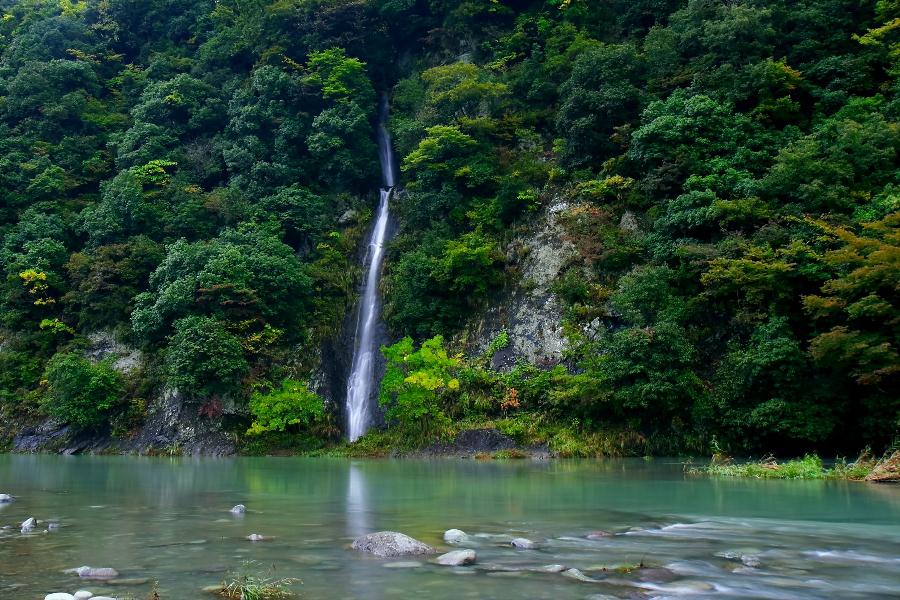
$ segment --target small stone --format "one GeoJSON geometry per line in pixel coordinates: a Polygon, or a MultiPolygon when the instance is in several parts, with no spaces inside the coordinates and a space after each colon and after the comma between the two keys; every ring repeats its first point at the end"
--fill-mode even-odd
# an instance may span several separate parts
{"type": "Polygon", "coordinates": [[[511,546],[518,549],[534,549],[538,546],[536,543],[528,539],[524,538],[514,538],[510,543],[511,546]]]}
{"type": "Polygon", "coordinates": [[[233,514],[244,514],[246,511],[246,507],[242,504],[238,504],[231,508],[230,511],[233,514]]]}
{"type": "Polygon", "coordinates": [[[401,533],[388,531],[383,531],[359,537],[352,544],[352,549],[385,558],[410,555],[435,554],[436,550],[430,546],[401,533]]]}
{"type": "Polygon", "coordinates": [[[590,577],[589,577],[579,570],[574,568],[570,568],[562,572],[563,576],[580,581],[593,583],[599,581],[590,577]]]}
{"type": "Polygon", "coordinates": [[[27,533],[34,529],[36,525],[37,521],[34,517],[31,517],[22,522],[21,527],[21,533],[27,533]]]}
{"type": "Polygon", "coordinates": [[[757,557],[750,555],[742,555],[740,558],[741,562],[747,567],[753,568],[757,568],[761,567],[762,563],[757,557]]]}
{"type": "Polygon", "coordinates": [[[449,552],[440,556],[435,559],[437,564],[445,566],[465,566],[475,563],[477,556],[475,551],[470,549],[463,550],[457,550],[449,552]]]}
{"type": "Polygon", "coordinates": [[[563,565],[559,564],[553,564],[549,565],[546,565],[532,569],[537,572],[554,573],[560,573],[566,571],[567,567],[563,565]]]}
{"type": "Polygon", "coordinates": [[[605,538],[612,537],[612,533],[605,531],[595,531],[585,535],[586,539],[592,540],[596,540],[605,538]]]}
{"type": "Polygon", "coordinates": [[[8,503],[13,501],[13,497],[11,495],[4,493],[0,493],[0,503],[8,503]]]}
{"type": "Polygon", "coordinates": [[[75,600],[75,597],[73,595],[66,593],[52,593],[45,596],[44,600],[75,600]]]}
{"type": "Polygon", "coordinates": [[[79,590],[74,593],[74,598],[77,600],[87,600],[93,598],[93,594],[89,591],[83,590],[79,590]]]}
{"type": "Polygon", "coordinates": [[[253,542],[265,541],[270,538],[268,538],[260,534],[255,533],[248,535],[246,539],[253,542]]]}
{"type": "Polygon", "coordinates": [[[65,571],[68,573],[73,573],[84,579],[114,579],[118,577],[119,573],[114,568],[97,568],[86,566],[76,568],[65,571]]]}
{"type": "Polygon", "coordinates": [[[469,537],[466,533],[461,530],[457,529],[451,529],[444,532],[443,537],[444,541],[450,544],[454,544],[463,543],[467,541],[469,537]]]}

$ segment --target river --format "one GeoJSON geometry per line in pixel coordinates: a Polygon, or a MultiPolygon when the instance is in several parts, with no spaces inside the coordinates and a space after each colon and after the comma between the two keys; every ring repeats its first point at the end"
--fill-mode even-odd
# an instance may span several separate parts
{"type": "Polygon", "coordinates": [[[380,598],[499,598],[572,599],[635,598],[900,598],[900,486],[844,482],[727,480],[685,475],[677,460],[561,461],[383,460],[361,461],[297,458],[164,458],[4,455],[0,457],[0,493],[11,493],[17,500],[0,506],[0,554],[0,598],[40,599],[49,592],[85,589],[115,597],[145,599],[157,580],[161,600],[212,598],[200,588],[222,581],[226,571],[255,560],[256,568],[303,580],[295,589],[306,599],[380,598]],[[440,567],[418,558],[416,567],[404,559],[377,559],[348,549],[354,536],[378,530],[397,530],[444,549],[442,533],[451,527],[466,531],[479,559],[474,567],[440,567]],[[90,584],[62,571],[83,565],[115,568],[131,585],[90,584]],[[579,570],[591,582],[536,570],[555,563],[579,570]],[[23,536],[18,525],[31,515],[60,525],[47,533],[45,523],[23,536]],[[507,543],[514,537],[526,537],[540,544],[536,550],[516,550],[507,543]],[[642,562],[652,569],[622,575],[613,569],[642,562]],[[234,516],[228,510],[238,502],[247,505],[246,515],[234,516]],[[259,543],[246,540],[252,532],[273,538],[259,543]],[[613,535],[588,539],[598,529],[613,535]]]}

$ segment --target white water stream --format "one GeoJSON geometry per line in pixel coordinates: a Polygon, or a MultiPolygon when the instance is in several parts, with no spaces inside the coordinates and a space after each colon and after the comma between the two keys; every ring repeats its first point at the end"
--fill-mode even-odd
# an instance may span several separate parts
{"type": "Polygon", "coordinates": [[[380,310],[379,285],[386,241],[389,231],[389,203],[395,183],[394,164],[390,135],[387,129],[389,110],[387,97],[383,96],[380,108],[377,136],[383,183],[375,222],[370,238],[365,261],[367,272],[363,287],[355,338],[355,345],[351,371],[347,383],[346,406],[348,418],[348,437],[352,442],[364,434],[371,424],[372,416],[371,401],[375,387],[375,363],[378,346],[377,332],[380,320],[380,310]]]}

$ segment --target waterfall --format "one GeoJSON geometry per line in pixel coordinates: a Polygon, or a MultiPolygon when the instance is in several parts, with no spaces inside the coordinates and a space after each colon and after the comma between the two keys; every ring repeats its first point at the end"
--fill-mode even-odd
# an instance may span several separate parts
{"type": "Polygon", "coordinates": [[[365,433],[371,422],[371,409],[370,402],[375,386],[374,376],[376,354],[379,350],[376,332],[380,321],[380,306],[378,290],[385,245],[389,231],[389,203],[395,183],[393,155],[390,136],[387,127],[389,112],[387,96],[383,95],[380,106],[377,136],[383,183],[375,223],[372,231],[364,264],[368,266],[364,281],[355,336],[355,345],[351,371],[347,384],[346,404],[348,419],[348,434],[350,441],[354,441],[365,433]]]}

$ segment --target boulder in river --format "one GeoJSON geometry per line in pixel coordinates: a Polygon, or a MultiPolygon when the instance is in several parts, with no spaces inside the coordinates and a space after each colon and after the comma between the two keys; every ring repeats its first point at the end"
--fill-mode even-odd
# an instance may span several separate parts
{"type": "Polygon", "coordinates": [[[538,545],[534,542],[526,538],[514,538],[510,543],[511,546],[518,549],[535,549],[538,545]]]}
{"type": "Polygon", "coordinates": [[[465,543],[469,538],[468,534],[461,530],[457,529],[449,529],[443,534],[443,538],[446,543],[452,544],[465,543]]]}
{"type": "Polygon", "coordinates": [[[112,579],[118,578],[119,574],[115,569],[107,567],[98,568],[87,566],[82,566],[77,568],[68,570],[65,572],[77,574],[81,579],[95,579],[99,580],[112,579]]]}
{"type": "Polygon", "coordinates": [[[4,503],[8,503],[13,501],[13,497],[11,495],[4,493],[0,493],[0,504],[4,503]]]}
{"type": "Polygon", "coordinates": [[[89,591],[85,590],[78,590],[73,595],[76,600],[88,600],[94,597],[93,593],[89,591]]]}
{"type": "Polygon", "coordinates": [[[578,569],[574,568],[570,568],[562,572],[562,575],[571,579],[574,579],[578,581],[594,583],[599,580],[589,577],[582,572],[578,569]]]}
{"type": "Polygon", "coordinates": [[[261,535],[262,534],[253,533],[249,535],[248,535],[246,539],[253,542],[265,541],[271,538],[261,535]]]}
{"type": "Polygon", "coordinates": [[[597,530],[599,531],[594,531],[586,535],[586,539],[593,540],[597,540],[610,537],[614,535],[607,531],[597,530]]]}
{"type": "Polygon", "coordinates": [[[399,532],[383,531],[362,536],[354,540],[351,547],[355,550],[386,558],[412,555],[435,554],[436,550],[430,546],[399,532]]]}
{"type": "Polygon", "coordinates": [[[27,533],[33,530],[37,523],[36,519],[33,517],[31,517],[22,522],[21,527],[21,533],[27,533]]]}
{"type": "Polygon", "coordinates": [[[437,564],[445,566],[465,566],[475,563],[477,556],[475,551],[470,549],[465,549],[461,550],[455,550],[442,555],[436,558],[435,560],[437,564]]]}
{"type": "Polygon", "coordinates": [[[76,600],[74,596],[70,594],[57,592],[58,593],[52,593],[45,596],[44,600],[76,600]]]}
{"type": "Polygon", "coordinates": [[[229,510],[233,514],[243,514],[247,511],[245,505],[241,504],[238,504],[233,507],[229,510]]]}

